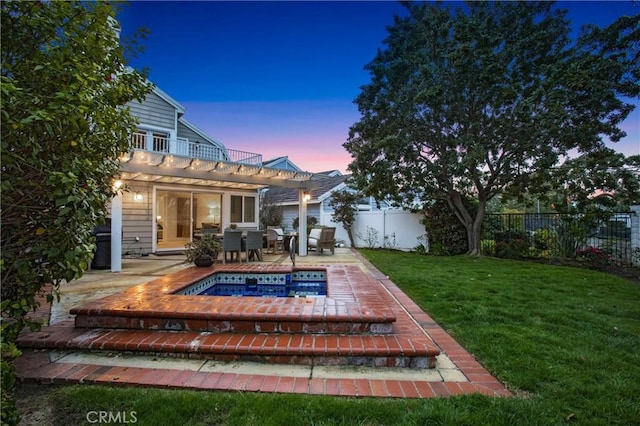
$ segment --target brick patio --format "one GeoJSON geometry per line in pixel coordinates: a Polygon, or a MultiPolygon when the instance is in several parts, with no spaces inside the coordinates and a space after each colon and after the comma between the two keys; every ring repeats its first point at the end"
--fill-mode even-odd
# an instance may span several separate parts
{"type": "MultiPolygon", "coordinates": [[[[15,363],[21,380],[48,383],[87,383],[213,390],[319,394],[359,397],[443,397],[466,393],[507,396],[512,394],[395,285],[355,251],[343,249],[345,256],[354,256],[347,263],[336,264],[340,256],[309,256],[299,259],[300,266],[327,268],[329,288],[327,298],[226,298],[207,296],[176,296],[171,292],[211,272],[198,268],[187,268],[126,289],[121,292],[74,307],[75,318],[55,322],[36,332],[23,334],[19,341],[24,353],[15,363]],[[372,328],[371,324],[392,324],[391,332],[386,326],[372,328]]],[[[287,270],[286,257],[274,257],[263,267],[287,270]]],[[[224,265],[227,270],[256,269],[256,264],[224,265]]],[[[44,305],[38,314],[46,317],[50,307],[44,305]]]]}

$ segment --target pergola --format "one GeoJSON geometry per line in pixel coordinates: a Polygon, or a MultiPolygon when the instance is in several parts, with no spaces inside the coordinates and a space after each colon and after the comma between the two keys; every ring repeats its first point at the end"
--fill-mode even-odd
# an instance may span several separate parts
{"type": "MultiPolygon", "coordinates": [[[[152,152],[141,150],[134,150],[121,159],[121,180],[174,184],[182,184],[207,187],[256,190],[270,186],[277,186],[298,189],[299,213],[299,235],[307,235],[307,209],[305,193],[308,188],[308,183],[313,177],[313,173],[277,169],[248,164],[230,162],[195,159],[168,153],[152,152]]],[[[118,193],[111,202],[111,272],[120,272],[122,268],[122,194],[118,193]]],[[[307,256],[307,242],[305,238],[298,238],[299,256],[307,256]]]]}

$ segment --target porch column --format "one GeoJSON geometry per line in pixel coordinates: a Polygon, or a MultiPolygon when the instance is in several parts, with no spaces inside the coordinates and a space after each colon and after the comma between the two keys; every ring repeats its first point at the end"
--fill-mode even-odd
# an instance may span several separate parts
{"type": "Polygon", "coordinates": [[[118,193],[111,201],[111,272],[120,272],[122,269],[122,194],[119,190],[118,193]]]}
{"type": "Polygon", "coordinates": [[[307,256],[307,201],[304,196],[306,191],[303,189],[299,189],[298,197],[299,203],[299,226],[298,230],[299,256],[307,256]]]}

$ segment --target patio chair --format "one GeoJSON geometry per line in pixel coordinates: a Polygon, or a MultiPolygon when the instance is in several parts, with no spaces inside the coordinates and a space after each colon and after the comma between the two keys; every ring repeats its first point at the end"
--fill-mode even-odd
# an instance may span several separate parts
{"type": "Polygon", "coordinates": [[[277,253],[278,249],[284,250],[284,239],[283,232],[281,228],[267,228],[267,252],[273,246],[273,253],[277,253]]]}
{"type": "Polygon", "coordinates": [[[247,231],[247,237],[243,241],[243,245],[245,250],[247,263],[248,262],[250,254],[251,253],[255,254],[258,260],[262,260],[263,238],[264,234],[263,231],[247,231]]]}
{"type": "Polygon", "coordinates": [[[309,235],[308,242],[308,248],[316,250],[318,254],[322,254],[324,249],[330,249],[332,255],[335,254],[335,233],[336,227],[325,227],[323,228],[315,228],[311,230],[309,235]]]}
{"type": "Polygon", "coordinates": [[[231,259],[233,262],[233,256],[235,252],[237,257],[238,262],[241,262],[242,238],[242,231],[236,230],[225,230],[223,236],[222,247],[223,245],[223,263],[226,263],[227,253],[230,252],[231,254],[231,259]]]}

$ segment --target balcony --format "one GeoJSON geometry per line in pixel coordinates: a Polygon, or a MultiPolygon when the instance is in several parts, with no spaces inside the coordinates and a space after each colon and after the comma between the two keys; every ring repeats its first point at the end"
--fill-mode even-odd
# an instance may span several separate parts
{"type": "Polygon", "coordinates": [[[149,135],[145,132],[134,132],[132,135],[132,149],[141,150],[157,153],[163,153],[196,159],[214,161],[222,161],[257,166],[262,166],[262,155],[260,154],[218,147],[207,143],[194,142],[184,138],[171,139],[157,135],[149,135]]]}

